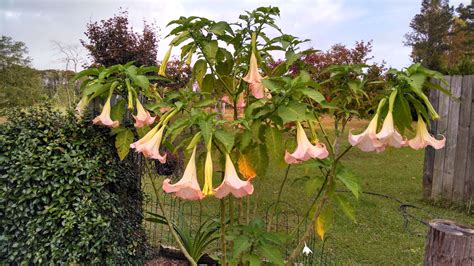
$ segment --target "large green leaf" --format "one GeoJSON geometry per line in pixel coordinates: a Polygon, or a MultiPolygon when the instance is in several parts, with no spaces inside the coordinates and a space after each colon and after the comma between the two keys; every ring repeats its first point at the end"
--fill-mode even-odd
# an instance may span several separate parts
{"type": "Polygon", "coordinates": [[[283,161],[284,153],[285,148],[281,131],[279,130],[275,127],[268,126],[265,130],[265,141],[269,156],[272,158],[276,159],[276,160],[280,165],[283,161]]]}
{"type": "Polygon", "coordinates": [[[354,222],[356,222],[355,214],[355,210],[353,206],[347,197],[341,194],[337,194],[336,196],[335,194],[336,201],[344,213],[349,218],[354,222]]]}
{"type": "Polygon", "coordinates": [[[201,130],[201,132],[206,143],[207,144],[211,138],[212,134],[213,128],[211,121],[207,120],[202,120],[198,122],[198,124],[201,130]]]}
{"type": "Polygon", "coordinates": [[[212,93],[214,89],[214,85],[215,81],[214,80],[214,76],[211,74],[206,74],[203,79],[201,88],[201,92],[205,92],[209,94],[205,96],[211,97],[213,96],[212,93]]]}
{"type": "Polygon", "coordinates": [[[356,176],[351,172],[346,169],[341,169],[337,171],[336,176],[353,194],[353,195],[358,199],[361,192],[361,187],[356,176]]]}
{"type": "Polygon", "coordinates": [[[261,245],[259,248],[263,256],[264,256],[271,262],[276,265],[284,265],[284,259],[282,253],[278,248],[271,245],[261,245]]]}
{"type": "Polygon", "coordinates": [[[218,42],[215,40],[211,41],[207,41],[203,43],[203,52],[208,59],[212,61],[215,60],[218,48],[218,42]]]}
{"type": "Polygon", "coordinates": [[[306,111],[307,107],[305,104],[293,102],[286,106],[280,106],[277,111],[278,115],[282,118],[284,124],[285,123],[291,122],[293,121],[302,120],[306,118],[306,111]]]}
{"type": "Polygon", "coordinates": [[[217,35],[222,35],[224,34],[227,27],[229,27],[228,23],[224,21],[221,21],[214,24],[210,27],[210,31],[217,35]]]}
{"type": "Polygon", "coordinates": [[[214,135],[217,140],[225,147],[227,153],[230,153],[234,145],[235,139],[234,135],[226,131],[218,129],[218,130],[215,131],[214,135]]]}
{"type": "Polygon", "coordinates": [[[319,103],[323,102],[325,99],[323,95],[319,92],[314,89],[307,88],[303,88],[301,91],[302,93],[310,98],[316,102],[319,103]]]}
{"type": "Polygon", "coordinates": [[[205,60],[204,59],[200,59],[196,61],[193,67],[192,74],[193,78],[197,81],[200,87],[202,86],[202,82],[207,70],[207,64],[205,60]]]}
{"type": "Polygon", "coordinates": [[[130,144],[133,142],[134,138],[133,132],[129,129],[126,129],[121,131],[116,135],[115,146],[117,150],[120,160],[122,160],[126,157],[128,153],[130,148],[130,144]]]}
{"type": "Polygon", "coordinates": [[[112,106],[111,111],[111,119],[115,121],[115,120],[122,121],[126,110],[125,107],[126,102],[125,99],[121,99],[118,101],[112,106]]]}
{"type": "Polygon", "coordinates": [[[147,77],[143,75],[136,75],[136,76],[132,78],[133,83],[135,84],[144,90],[148,90],[149,86],[149,81],[147,77]]]}

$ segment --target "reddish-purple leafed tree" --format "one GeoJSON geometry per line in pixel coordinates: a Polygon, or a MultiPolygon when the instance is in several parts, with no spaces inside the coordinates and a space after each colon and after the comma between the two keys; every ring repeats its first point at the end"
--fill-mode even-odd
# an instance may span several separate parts
{"type": "Polygon", "coordinates": [[[92,60],[92,65],[100,65],[108,67],[117,64],[125,64],[130,61],[135,61],[137,66],[144,65],[149,66],[157,64],[158,39],[155,26],[144,21],[143,31],[141,34],[134,31],[129,24],[128,15],[127,11],[121,10],[119,13],[108,19],[97,22],[92,22],[87,24],[87,29],[85,33],[89,41],[81,40],[82,45],[87,49],[92,60]]]}

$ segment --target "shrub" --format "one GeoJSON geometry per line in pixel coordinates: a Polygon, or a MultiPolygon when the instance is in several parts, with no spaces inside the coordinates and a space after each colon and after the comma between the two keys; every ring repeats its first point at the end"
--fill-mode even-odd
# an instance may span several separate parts
{"type": "Polygon", "coordinates": [[[104,134],[103,130],[83,121],[77,121],[72,113],[66,115],[53,110],[48,106],[42,106],[13,111],[8,114],[8,122],[0,126],[0,219],[2,223],[0,230],[0,263],[17,263],[24,262],[36,264],[53,263],[57,264],[70,263],[125,263],[139,260],[143,253],[144,234],[142,229],[141,198],[139,176],[131,168],[130,161],[119,162],[109,134],[104,134]]]}

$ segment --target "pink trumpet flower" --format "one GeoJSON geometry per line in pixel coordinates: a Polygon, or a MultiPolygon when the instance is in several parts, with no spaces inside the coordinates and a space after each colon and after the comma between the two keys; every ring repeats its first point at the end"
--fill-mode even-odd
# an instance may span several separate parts
{"type": "Polygon", "coordinates": [[[415,150],[422,149],[429,145],[433,147],[435,149],[440,149],[444,147],[445,145],[446,140],[444,136],[443,135],[441,140],[438,140],[430,135],[427,129],[427,127],[425,123],[421,117],[419,117],[418,120],[416,128],[416,136],[412,139],[408,141],[408,145],[415,150]]]}
{"type": "Polygon", "coordinates": [[[322,143],[317,143],[316,145],[312,145],[307,136],[303,128],[299,122],[297,122],[297,147],[295,151],[290,154],[287,150],[285,153],[285,158],[286,163],[291,164],[297,164],[312,158],[322,159],[326,158],[329,154],[324,144],[322,143]]]}
{"type": "Polygon", "coordinates": [[[393,147],[398,148],[405,146],[407,142],[403,138],[400,133],[396,130],[394,126],[393,115],[391,111],[389,111],[385,119],[380,132],[376,134],[376,136],[381,142],[385,144],[393,147]]]}
{"type": "Polygon", "coordinates": [[[385,148],[385,144],[377,138],[376,134],[377,126],[378,114],[376,114],[369,124],[366,130],[360,134],[356,135],[352,135],[352,129],[349,133],[349,143],[353,146],[357,146],[361,150],[365,152],[375,151],[378,152],[382,152],[385,148]]]}
{"type": "Polygon", "coordinates": [[[265,89],[262,83],[262,77],[259,73],[257,60],[255,55],[252,51],[250,62],[250,67],[249,71],[245,77],[242,79],[248,83],[249,83],[249,87],[253,96],[258,99],[265,98],[267,93],[266,94],[265,89]]]}
{"type": "Polygon", "coordinates": [[[215,197],[220,198],[225,198],[230,192],[234,197],[239,198],[253,194],[254,188],[252,184],[251,184],[250,180],[242,181],[238,176],[234,166],[229,155],[230,154],[226,154],[226,159],[225,174],[224,179],[220,186],[214,189],[215,197]]]}
{"type": "Polygon", "coordinates": [[[197,178],[196,161],[195,163],[196,146],[186,167],[186,168],[182,178],[178,182],[174,184],[170,184],[170,179],[168,178],[163,181],[162,188],[166,193],[174,193],[178,197],[187,200],[200,200],[204,198],[204,196],[200,188],[197,178]]]}
{"type": "Polygon", "coordinates": [[[93,119],[93,124],[102,125],[109,127],[114,128],[119,126],[119,121],[113,121],[110,116],[111,108],[110,99],[111,101],[111,94],[106,101],[104,105],[103,109],[100,115],[93,119]]]}
{"type": "Polygon", "coordinates": [[[158,125],[151,130],[142,138],[134,143],[131,144],[130,147],[135,149],[137,152],[141,152],[146,157],[159,160],[163,165],[166,161],[167,154],[161,155],[159,151],[164,129],[164,126],[158,129],[158,125]]]}
{"type": "Polygon", "coordinates": [[[137,116],[133,116],[135,120],[134,126],[137,128],[140,128],[146,125],[149,125],[153,123],[156,117],[152,117],[148,111],[144,109],[144,108],[138,99],[136,100],[137,108],[137,116]]]}

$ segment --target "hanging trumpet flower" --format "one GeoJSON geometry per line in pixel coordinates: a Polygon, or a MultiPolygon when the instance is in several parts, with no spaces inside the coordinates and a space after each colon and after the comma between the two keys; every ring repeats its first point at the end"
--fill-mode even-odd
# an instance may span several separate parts
{"type": "Polygon", "coordinates": [[[136,142],[131,144],[130,147],[135,149],[137,152],[141,152],[146,158],[156,159],[160,161],[160,163],[165,163],[166,161],[167,154],[161,155],[160,152],[160,147],[165,126],[158,127],[161,125],[157,125],[151,130],[141,139],[136,142]]]}
{"type": "Polygon", "coordinates": [[[384,98],[379,104],[377,112],[372,119],[369,124],[366,130],[360,134],[356,135],[352,135],[352,130],[350,130],[348,138],[349,142],[352,146],[357,146],[361,150],[365,152],[375,151],[377,152],[381,152],[385,150],[385,144],[377,138],[376,134],[379,115],[382,108],[386,101],[384,98]]]}
{"type": "Polygon", "coordinates": [[[134,126],[137,128],[138,128],[142,127],[146,125],[150,125],[154,122],[156,117],[152,117],[148,111],[144,109],[143,105],[140,102],[138,98],[137,98],[136,102],[137,110],[137,116],[133,115],[133,117],[135,120],[134,126]]]}
{"type": "Polygon", "coordinates": [[[395,99],[397,92],[395,89],[390,96],[389,103],[389,109],[382,126],[381,131],[375,135],[380,141],[386,145],[398,148],[402,147],[406,145],[406,140],[404,140],[400,133],[395,129],[393,118],[393,108],[395,99]]]}
{"type": "Polygon", "coordinates": [[[257,58],[255,54],[256,52],[256,37],[255,32],[252,36],[252,50],[250,60],[250,64],[248,74],[242,79],[248,83],[249,83],[249,87],[252,95],[257,99],[266,98],[271,98],[271,94],[267,93],[265,88],[262,83],[262,77],[259,72],[257,58]]]}
{"type": "Polygon", "coordinates": [[[107,99],[105,103],[102,111],[100,115],[93,119],[93,124],[99,125],[103,125],[109,127],[114,128],[119,126],[119,121],[113,121],[110,116],[111,108],[111,103],[110,103],[113,91],[113,88],[112,88],[107,99]]]}
{"type": "Polygon", "coordinates": [[[415,150],[422,149],[429,145],[433,147],[435,149],[440,149],[444,147],[445,145],[446,140],[444,136],[443,135],[441,140],[438,140],[430,135],[427,129],[426,123],[424,121],[420,114],[418,117],[418,121],[416,127],[416,136],[412,139],[408,141],[408,145],[415,150]]]}
{"type": "Polygon", "coordinates": [[[191,157],[187,165],[184,173],[182,178],[178,182],[174,184],[170,184],[171,179],[166,179],[163,181],[162,188],[166,193],[174,193],[178,197],[187,200],[199,200],[205,198],[200,188],[197,178],[196,162],[195,161],[196,151],[197,147],[194,147],[191,157]]]}
{"type": "Polygon", "coordinates": [[[242,181],[238,176],[235,168],[229,155],[230,154],[226,154],[225,173],[223,181],[220,186],[214,189],[215,197],[218,198],[223,198],[227,196],[230,192],[234,197],[239,198],[253,194],[254,188],[250,180],[242,181]]]}
{"type": "Polygon", "coordinates": [[[312,145],[299,121],[296,122],[297,128],[297,147],[295,151],[290,154],[287,150],[285,153],[285,161],[289,164],[296,164],[308,160],[312,158],[322,159],[326,158],[329,154],[326,147],[323,143],[317,143],[316,145],[312,145]]]}

